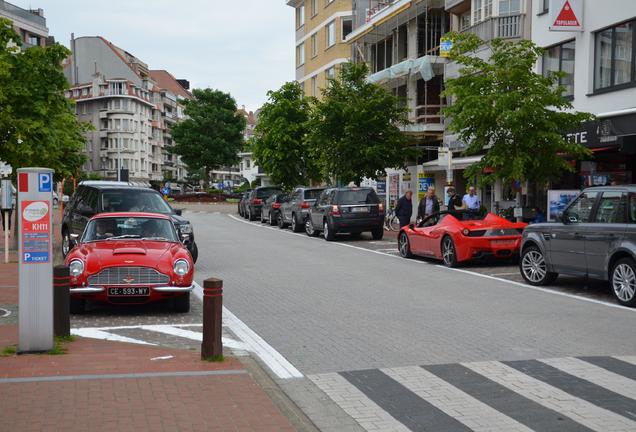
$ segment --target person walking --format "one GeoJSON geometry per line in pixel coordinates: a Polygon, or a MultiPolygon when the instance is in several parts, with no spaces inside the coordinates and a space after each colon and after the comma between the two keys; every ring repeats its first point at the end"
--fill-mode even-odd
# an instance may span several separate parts
{"type": "Polygon", "coordinates": [[[418,209],[417,219],[422,220],[431,215],[440,212],[440,206],[439,201],[435,193],[435,186],[429,186],[426,193],[425,197],[419,202],[418,209]]]}
{"type": "Polygon", "coordinates": [[[399,220],[400,228],[409,224],[411,219],[413,209],[412,200],[412,190],[407,190],[402,197],[398,200],[394,210],[395,214],[399,220]]]}
{"type": "Polygon", "coordinates": [[[474,186],[469,186],[468,193],[464,195],[463,200],[462,199],[464,208],[472,212],[477,212],[480,210],[481,204],[479,197],[476,195],[476,191],[474,186]]]}
{"type": "Polygon", "coordinates": [[[464,209],[464,204],[462,199],[456,192],[455,187],[451,186],[447,188],[447,195],[448,199],[447,204],[447,209],[449,212],[453,212],[457,210],[461,210],[464,209]]]}

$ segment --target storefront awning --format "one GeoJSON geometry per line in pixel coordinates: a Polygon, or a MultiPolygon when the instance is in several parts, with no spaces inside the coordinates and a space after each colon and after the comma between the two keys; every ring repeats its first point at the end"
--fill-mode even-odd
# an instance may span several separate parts
{"type": "MultiPolygon", "coordinates": [[[[480,161],[483,157],[483,155],[476,155],[478,156],[458,157],[453,157],[451,165],[451,169],[455,170],[459,169],[460,170],[465,169],[474,164],[480,161]]],[[[427,162],[423,164],[423,168],[425,172],[441,172],[446,171],[447,167],[444,162],[437,159],[435,160],[427,162]]]]}
{"type": "Polygon", "coordinates": [[[632,135],[636,135],[636,113],[631,113],[627,114],[619,115],[608,117],[599,117],[598,119],[582,124],[580,128],[565,135],[571,140],[584,145],[593,150],[597,148],[616,147],[620,146],[623,142],[624,137],[632,135]]]}

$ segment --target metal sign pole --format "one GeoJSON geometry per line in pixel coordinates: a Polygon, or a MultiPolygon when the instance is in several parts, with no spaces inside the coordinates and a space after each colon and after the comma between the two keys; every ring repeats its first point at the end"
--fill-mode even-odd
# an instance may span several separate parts
{"type": "Polygon", "coordinates": [[[52,224],[52,200],[53,170],[46,168],[18,168],[18,201],[16,211],[20,212],[18,218],[19,254],[19,352],[47,351],[53,348],[53,267],[52,244],[53,237],[52,224]]]}
{"type": "Polygon", "coordinates": [[[7,264],[9,263],[9,212],[5,210],[3,210],[4,226],[5,227],[4,232],[4,263],[7,264]]]}

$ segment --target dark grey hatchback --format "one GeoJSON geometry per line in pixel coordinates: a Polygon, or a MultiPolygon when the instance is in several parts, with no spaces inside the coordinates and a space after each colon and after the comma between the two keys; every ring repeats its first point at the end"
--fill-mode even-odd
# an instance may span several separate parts
{"type": "Polygon", "coordinates": [[[636,185],[587,188],[572,201],[560,216],[560,221],[553,223],[545,223],[530,225],[524,230],[521,248],[520,270],[523,277],[529,284],[537,286],[549,284],[555,280],[559,274],[565,274],[609,281],[614,295],[620,304],[628,306],[636,306],[636,185]]]}

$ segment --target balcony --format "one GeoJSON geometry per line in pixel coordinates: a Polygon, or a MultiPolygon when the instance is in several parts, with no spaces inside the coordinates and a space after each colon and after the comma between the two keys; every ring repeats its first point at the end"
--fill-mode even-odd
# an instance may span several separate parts
{"type": "Polygon", "coordinates": [[[445,0],[445,10],[452,13],[456,14],[460,14],[465,12],[470,8],[471,4],[471,0],[445,0]]]}
{"type": "Polygon", "coordinates": [[[476,35],[483,41],[490,41],[497,38],[510,39],[520,38],[524,36],[525,14],[518,14],[509,16],[491,17],[484,21],[482,21],[460,31],[462,33],[472,33],[476,35]]]}

